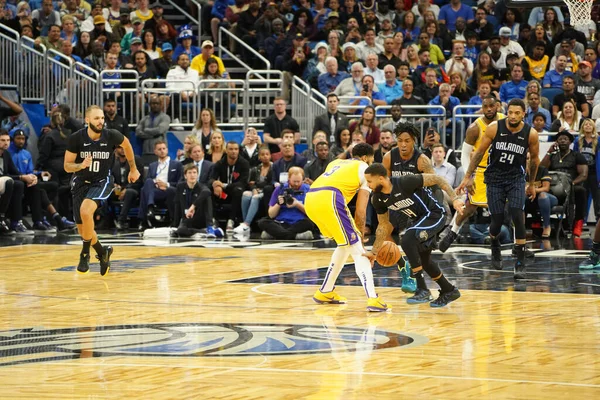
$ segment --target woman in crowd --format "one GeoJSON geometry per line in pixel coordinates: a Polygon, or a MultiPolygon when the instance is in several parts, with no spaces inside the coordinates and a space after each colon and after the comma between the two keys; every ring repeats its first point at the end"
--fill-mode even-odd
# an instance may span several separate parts
{"type": "Polygon", "coordinates": [[[468,109],[468,113],[473,114],[481,114],[484,112],[481,108],[482,103],[484,98],[488,96],[492,91],[491,85],[490,81],[486,80],[480,80],[478,88],[477,94],[471,97],[468,102],[469,105],[475,105],[479,108],[474,108],[468,109]]]}
{"type": "Polygon", "coordinates": [[[527,85],[525,98],[523,99],[527,104],[527,95],[530,93],[535,93],[539,95],[540,97],[540,106],[550,111],[551,107],[549,100],[545,97],[542,97],[542,88],[540,83],[536,80],[531,80],[527,85]]]}
{"type": "Polygon", "coordinates": [[[343,58],[339,61],[338,70],[348,72],[346,73],[351,73],[351,68],[353,63],[358,62],[365,63],[357,57],[356,46],[354,43],[345,43],[343,47],[343,58]]]}
{"type": "Polygon", "coordinates": [[[406,60],[409,64],[410,71],[411,75],[420,64],[420,61],[418,57],[418,52],[419,50],[417,45],[413,44],[407,47],[406,54],[406,60]]]}
{"type": "Polygon", "coordinates": [[[379,146],[380,131],[375,122],[375,108],[371,106],[366,106],[363,110],[361,118],[357,121],[352,122],[349,126],[349,130],[351,134],[355,132],[361,132],[361,133],[365,139],[365,142],[372,145],[375,150],[377,150],[379,146]]]}
{"type": "Polygon", "coordinates": [[[271,155],[268,145],[260,147],[258,157],[260,164],[251,168],[249,178],[249,190],[244,192],[242,199],[242,212],[243,222],[234,229],[234,233],[240,235],[250,235],[250,226],[259,210],[264,194],[264,188],[272,182],[272,168],[271,155]]]}
{"type": "Polygon", "coordinates": [[[157,42],[157,46],[162,46],[163,43],[170,43],[175,49],[176,45],[177,31],[165,20],[160,20],[157,24],[157,38],[156,36],[157,42]]]}
{"type": "Polygon", "coordinates": [[[183,149],[178,149],[176,157],[178,161],[180,161],[184,166],[192,161],[190,153],[192,148],[196,145],[200,144],[197,136],[193,133],[185,137],[183,145],[183,149]]]}
{"type": "Polygon", "coordinates": [[[91,37],[89,32],[80,32],[78,40],[76,44],[73,49],[73,54],[78,55],[82,60],[89,56],[92,52],[91,37]]]}
{"type": "Polygon", "coordinates": [[[257,131],[254,127],[248,127],[245,133],[244,138],[241,144],[240,149],[239,155],[244,158],[249,162],[251,168],[260,165],[259,155],[259,151],[262,144],[262,141],[257,131]]]}
{"type": "Polygon", "coordinates": [[[160,48],[157,47],[157,43],[155,33],[151,30],[145,30],[142,35],[142,46],[143,46],[142,50],[153,60],[155,60],[163,56],[160,48]]]}
{"type": "Polygon", "coordinates": [[[557,15],[554,9],[548,8],[544,14],[544,22],[542,23],[545,31],[549,39],[552,40],[560,33],[563,31],[563,26],[558,20],[557,15]]]}
{"type": "Polygon", "coordinates": [[[559,132],[564,130],[568,130],[572,135],[577,135],[580,129],[581,124],[583,120],[581,114],[577,109],[575,101],[572,99],[567,99],[563,104],[561,111],[558,115],[558,117],[552,124],[550,130],[552,132],[559,132]]]}
{"type": "Polygon", "coordinates": [[[511,37],[510,35],[511,40],[517,41],[519,39],[520,27],[520,23],[518,22],[522,20],[520,13],[515,9],[510,8],[506,10],[502,19],[502,23],[501,27],[508,27],[511,31],[511,37]]]}
{"type": "Polygon", "coordinates": [[[598,145],[598,138],[595,124],[592,119],[584,119],[581,124],[581,126],[578,139],[574,142],[574,150],[582,154],[586,159],[588,167],[588,173],[587,180],[585,185],[588,193],[593,201],[595,218],[599,221],[600,215],[600,191],[598,187],[598,178],[597,167],[598,153],[600,149],[598,145]]]}
{"type": "Polygon", "coordinates": [[[420,27],[416,23],[416,19],[414,14],[412,11],[407,11],[403,15],[401,24],[398,30],[403,33],[404,37],[404,44],[409,45],[414,44],[417,39],[420,32],[420,27]]]}
{"type": "Polygon", "coordinates": [[[288,30],[288,36],[294,37],[298,33],[302,33],[305,38],[310,42],[318,33],[316,24],[314,24],[311,12],[307,9],[302,7],[297,9],[292,22],[288,30]]]}
{"type": "Polygon", "coordinates": [[[481,52],[478,56],[471,80],[470,85],[472,89],[477,88],[480,81],[486,80],[491,84],[493,91],[498,91],[500,87],[500,78],[499,71],[492,66],[491,60],[491,56],[486,52],[481,52]]]}
{"type": "Polygon", "coordinates": [[[340,37],[339,32],[333,30],[328,33],[327,47],[329,55],[330,55],[338,59],[338,63],[343,56],[342,48],[340,44],[340,37]]]}
{"type": "Polygon", "coordinates": [[[338,155],[347,151],[351,143],[351,136],[349,128],[341,128],[343,129],[338,129],[335,135],[335,144],[332,145],[330,152],[335,159],[338,155]]]}
{"type": "Polygon", "coordinates": [[[221,131],[214,131],[211,136],[210,145],[208,150],[205,155],[205,160],[215,163],[222,159],[225,155],[225,150],[224,137],[221,131]]]}
{"type": "Polygon", "coordinates": [[[217,126],[216,119],[213,110],[209,108],[205,108],[201,110],[200,117],[196,122],[192,130],[191,134],[196,137],[202,146],[205,153],[207,154],[210,149],[212,141],[211,141],[213,133],[217,132],[221,133],[221,130],[217,126]]]}
{"type": "Polygon", "coordinates": [[[402,60],[406,60],[406,49],[404,43],[404,34],[401,32],[396,32],[393,37],[394,41],[394,46],[392,50],[392,52],[394,55],[402,60]]]}
{"type": "MultiPolygon", "coordinates": [[[[229,91],[216,90],[218,91],[209,91],[207,95],[203,95],[201,99],[204,106],[213,110],[215,114],[219,116],[219,120],[221,123],[225,123],[229,120],[231,99],[230,96],[236,96],[229,91]]],[[[234,83],[220,82],[215,82],[207,84],[202,83],[203,80],[220,80],[229,78],[227,72],[220,73],[217,61],[211,57],[206,62],[204,71],[200,76],[200,88],[205,89],[214,89],[235,88],[234,83]]]]}
{"type": "Polygon", "coordinates": [[[537,42],[541,41],[545,43],[545,47],[544,54],[549,56],[551,59],[554,55],[554,47],[546,32],[545,28],[543,23],[537,23],[533,30],[533,34],[530,39],[525,46],[524,50],[526,54],[532,54],[534,49],[537,42]]]}
{"type": "Polygon", "coordinates": [[[315,47],[313,51],[312,50],[313,56],[309,60],[303,76],[303,79],[307,82],[314,88],[318,88],[318,76],[321,74],[326,72],[325,60],[328,56],[328,47],[326,43],[320,41],[315,47]]]}
{"type": "Polygon", "coordinates": [[[451,95],[459,99],[461,104],[465,104],[474,96],[474,91],[469,87],[467,85],[462,75],[463,74],[459,72],[455,72],[450,75],[450,82],[452,90],[451,95]]]}

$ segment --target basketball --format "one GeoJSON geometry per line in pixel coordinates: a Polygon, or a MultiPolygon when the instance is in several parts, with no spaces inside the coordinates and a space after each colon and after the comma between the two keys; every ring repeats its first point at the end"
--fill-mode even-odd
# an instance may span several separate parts
{"type": "Polygon", "coordinates": [[[379,264],[384,267],[389,267],[395,265],[399,260],[401,255],[399,247],[394,242],[388,241],[384,241],[383,245],[382,245],[377,254],[377,258],[376,259],[379,264]]]}

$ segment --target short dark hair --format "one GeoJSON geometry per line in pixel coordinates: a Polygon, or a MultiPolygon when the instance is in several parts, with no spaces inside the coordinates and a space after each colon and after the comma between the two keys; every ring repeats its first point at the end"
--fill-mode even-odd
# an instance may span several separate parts
{"type": "Polygon", "coordinates": [[[536,42],[534,47],[541,47],[545,49],[546,45],[545,42],[541,41],[538,41],[536,42]]]}
{"type": "Polygon", "coordinates": [[[167,141],[162,140],[158,140],[154,143],[154,147],[155,149],[157,145],[163,144],[168,147],[167,143],[165,142],[167,141]]]}
{"type": "Polygon", "coordinates": [[[116,103],[116,100],[113,98],[107,98],[104,100],[104,104],[111,103],[116,103]]]}
{"type": "Polygon", "coordinates": [[[367,167],[364,173],[367,174],[375,176],[381,176],[385,177],[389,176],[387,170],[383,164],[379,163],[374,163],[367,167]]]}
{"type": "Polygon", "coordinates": [[[428,49],[422,48],[418,51],[418,55],[420,55],[426,52],[430,52],[430,50],[428,49]]]}
{"type": "Polygon", "coordinates": [[[184,166],[184,175],[190,170],[195,169],[197,173],[198,172],[198,168],[196,164],[192,162],[193,163],[189,163],[184,166]]]}
{"type": "Polygon", "coordinates": [[[329,146],[328,142],[324,141],[321,141],[317,143],[315,147],[321,146],[325,145],[325,146],[329,147],[329,146]]]}
{"type": "Polygon", "coordinates": [[[8,131],[4,129],[1,129],[0,127],[0,136],[10,136],[8,131]]]}
{"type": "Polygon", "coordinates": [[[507,109],[511,106],[516,106],[521,107],[524,112],[526,110],[526,106],[524,101],[523,100],[518,98],[513,98],[515,99],[510,100],[508,104],[507,109]]]}
{"type": "Polygon", "coordinates": [[[385,129],[381,129],[380,133],[389,132],[392,136],[393,134],[392,130],[391,130],[387,128],[383,128],[385,129]]]}
{"type": "Polygon", "coordinates": [[[411,123],[404,123],[400,122],[396,127],[394,131],[394,133],[397,138],[403,133],[407,133],[412,137],[416,144],[420,143],[419,142],[419,132],[415,125],[411,123]]]}
{"type": "Polygon", "coordinates": [[[329,93],[326,97],[328,99],[332,97],[335,97],[339,102],[339,98],[338,95],[332,92],[333,93],[329,93]]]}
{"type": "Polygon", "coordinates": [[[401,109],[402,107],[402,103],[400,99],[395,99],[389,104],[393,107],[394,106],[400,106],[401,109]]]}
{"type": "Polygon", "coordinates": [[[496,40],[500,41],[501,40],[500,37],[501,36],[495,35],[491,37],[490,36],[489,42],[493,41],[491,40],[496,40]]]}
{"type": "Polygon", "coordinates": [[[353,147],[352,152],[352,157],[358,158],[364,156],[370,156],[374,155],[374,150],[373,148],[370,144],[362,142],[364,143],[358,143],[353,147]]]}
{"type": "Polygon", "coordinates": [[[231,140],[226,143],[226,147],[231,144],[235,144],[239,149],[239,143],[233,140],[231,140]]]}
{"type": "Polygon", "coordinates": [[[547,118],[546,117],[543,113],[539,112],[538,112],[534,114],[532,120],[533,122],[536,118],[540,117],[545,121],[543,122],[547,122],[547,118]]]}
{"type": "Polygon", "coordinates": [[[410,64],[406,61],[400,61],[398,64],[398,69],[401,66],[405,66],[409,68],[410,70],[410,64]]]}

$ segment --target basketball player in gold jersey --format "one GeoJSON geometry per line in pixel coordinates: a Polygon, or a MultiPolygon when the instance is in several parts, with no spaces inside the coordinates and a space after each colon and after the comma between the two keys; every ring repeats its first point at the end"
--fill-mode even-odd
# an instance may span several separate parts
{"type": "MultiPolygon", "coordinates": [[[[486,185],[484,183],[484,172],[488,164],[488,153],[485,153],[483,158],[476,170],[473,185],[468,191],[468,201],[462,215],[456,213],[450,225],[446,230],[445,235],[439,242],[438,247],[440,251],[445,252],[455,240],[462,226],[476,211],[477,207],[487,207],[486,185]]],[[[492,95],[489,95],[482,100],[482,106],[483,116],[478,118],[467,128],[465,141],[462,146],[461,157],[461,164],[465,171],[467,171],[470,163],[471,154],[478,149],[487,127],[492,122],[505,118],[503,114],[498,113],[498,99],[492,95]]]]}

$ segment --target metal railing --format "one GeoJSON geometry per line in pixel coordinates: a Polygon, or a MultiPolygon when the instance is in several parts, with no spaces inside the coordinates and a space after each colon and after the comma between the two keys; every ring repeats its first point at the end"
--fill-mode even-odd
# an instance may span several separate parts
{"type": "Polygon", "coordinates": [[[70,58],[61,53],[51,49],[47,51],[47,57],[48,67],[50,70],[50,79],[46,88],[45,95],[45,105],[47,109],[51,108],[52,104],[56,103],[61,104],[68,104],[71,93],[76,90],[77,85],[72,78],[72,73],[74,61],[70,58]]]}
{"type": "Polygon", "coordinates": [[[121,115],[128,120],[130,126],[136,126],[141,119],[143,106],[143,97],[139,85],[139,74],[134,70],[104,70],[100,72],[100,79],[99,83],[102,95],[98,101],[98,105],[102,106],[104,99],[113,98],[121,107],[121,115]]]}
{"type": "Polygon", "coordinates": [[[73,67],[73,76],[74,86],[76,83],[76,90],[71,92],[68,99],[72,117],[83,120],[85,116],[85,111],[87,107],[93,104],[101,105],[101,95],[102,95],[100,79],[100,74],[92,68],[80,62],[76,62],[73,67]]]}
{"type": "MultiPolygon", "coordinates": [[[[262,63],[265,65],[263,71],[269,74],[276,71],[270,70],[271,66],[270,62],[257,51],[249,45],[243,41],[234,34],[224,27],[220,27],[218,33],[218,39],[219,43],[218,47],[219,51],[219,57],[223,59],[223,53],[227,54],[231,58],[246,68],[246,69],[250,70],[253,68],[245,62],[223,45],[224,39],[224,34],[228,40],[235,42],[235,45],[244,47],[247,50],[262,63]]],[[[267,77],[268,80],[268,74],[267,77]]]]}
{"type": "Polygon", "coordinates": [[[202,34],[202,29],[201,25],[202,21],[201,14],[201,4],[196,0],[188,0],[197,7],[197,18],[194,17],[181,7],[173,0],[166,0],[167,2],[185,16],[188,20],[192,22],[198,26],[198,38],[200,38],[202,34]]]}
{"type": "Polygon", "coordinates": [[[4,25],[0,25],[0,59],[6,66],[13,66],[13,68],[4,68],[0,76],[0,84],[14,84],[21,88],[19,69],[16,67],[20,64],[19,59],[19,51],[18,51],[20,40],[20,36],[18,32],[4,25]]]}
{"type": "Polygon", "coordinates": [[[15,64],[19,76],[18,80],[21,93],[21,97],[23,101],[28,101],[45,102],[45,95],[48,91],[49,79],[50,72],[47,63],[46,47],[42,45],[35,45],[34,40],[28,37],[21,37],[19,42],[18,55],[19,62],[15,64]]]}
{"type": "MultiPolygon", "coordinates": [[[[434,120],[440,119],[440,114],[423,113],[418,113],[419,110],[429,111],[431,108],[439,109],[444,112],[441,119],[444,126],[446,122],[445,109],[443,106],[418,105],[414,106],[406,106],[405,110],[416,110],[417,112],[407,113],[403,112],[401,117],[408,122],[413,124],[417,127],[421,134],[420,141],[422,144],[426,132],[426,128],[433,126],[435,126],[434,120]]],[[[375,107],[377,124],[381,129],[391,121],[391,115],[387,111],[393,107],[390,105],[383,106],[379,106],[375,107]],[[385,109],[385,114],[380,112],[385,109]]],[[[440,139],[443,144],[446,144],[446,139],[445,135],[440,135],[440,139]]]]}
{"type": "MultiPolygon", "coordinates": [[[[220,127],[230,127],[240,125],[238,114],[238,105],[240,101],[245,103],[245,93],[248,86],[247,81],[238,79],[229,79],[207,80],[200,80],[198,87],[198,91],[202,108],[209,108],[213,110],[220,127]]],[[[245,131],[248,124],[248,119],[242,116],[242,122],[245,131]]]]}
{"type": "Polygon", "coordinates": [[[456,148],[457,143],[463,143],[465,133],[468,126],[473,120],[482,116],[482,114],[476,114],[469,112],[469,110],[482,108],[481,106],[473,105],[459,105],[454,107],[452,114],[452,121],[451,125],[452,129],[452,148],[456,148]],[[459,112],[464,109],[467,112],[459,112]]]}
{"type": "Polygon", "coordinates": [[[245,83],[247,88],[244,92],[243,111],[243,117],[246,122],[245,127],[250,126],[258,128],[262,127],[264,119],[270,115],[273,111],[273,98],[282,96],[283,90],[283,74],[281,71],[269,70],[251,70],[246,73],[245,83]],[[255,114],[250,119],[250,110],[255,114]],[[263,74],[265,78],[260,78],[263,74]]]}
{"type": "Polygon", "coordinates": [[[309,119],[309,108],[311,97],[311,89],[310,85],[295,75],[292,80],[291,89],[291,104],[292,102],[291,116],[295,119],[299,126],[300,132],[307,136],[310,131],[311,135],[314,124],[314,117],[309,119]]]}

